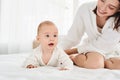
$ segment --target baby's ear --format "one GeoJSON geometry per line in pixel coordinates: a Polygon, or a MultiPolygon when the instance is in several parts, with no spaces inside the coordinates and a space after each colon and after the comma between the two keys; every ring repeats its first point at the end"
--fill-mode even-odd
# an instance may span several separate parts
{"type": "Polygon", "coordinates": [[[40,39],[40,37],[38,36],[36,36],[36,40],[39,41],[40,39]]]}
{"type": "Polygon", "coordinates": [[[39,42],[40,38],[39,36],[36,36],[36,38],[33,42],[33,49],[39,46],[40,44],[40,40],[39,42]]]}

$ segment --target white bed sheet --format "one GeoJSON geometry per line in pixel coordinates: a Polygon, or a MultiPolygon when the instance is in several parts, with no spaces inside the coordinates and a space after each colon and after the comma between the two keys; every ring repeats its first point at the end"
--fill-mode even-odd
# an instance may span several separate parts
{"type": "Polygon", "coordinates": [[[22,68],[21,65],[22,67],[23,62],[25,59],[29,54],[27,53],[21,53],[17,54],[3,55],[0,55],[0,80],[120,80],[120,70],[116,70],[102,69],[88,69],[80,68],[76,66],[71,70],[64,71],[60,71],[55,67],[42,67],[31,69],[22,68]]]}

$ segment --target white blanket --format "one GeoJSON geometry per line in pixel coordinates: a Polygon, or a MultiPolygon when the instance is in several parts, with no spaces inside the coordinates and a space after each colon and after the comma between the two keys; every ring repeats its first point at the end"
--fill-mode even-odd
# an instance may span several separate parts
{"type": "Polygon", "coordinates": [[[31,69],[27,69],[22,67],[22,64],[25,59],[29,54],[25,53],[21,53],[17,54],[3,55],[0,55],[0,80],[120,80],[120,70],[116,70],[102,69],[88,69],[80,68],[76,66],[74,66],[73,70],[60,71],[56,68],[58,67],[42,67],[31,69]]]}

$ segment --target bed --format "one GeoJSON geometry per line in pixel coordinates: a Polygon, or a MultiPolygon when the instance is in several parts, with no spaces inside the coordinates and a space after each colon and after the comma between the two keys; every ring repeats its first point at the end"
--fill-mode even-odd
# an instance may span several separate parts
{"type": "Polygon", "coordinates": [[[25,59],[29,54],[30,53],[19,53],[17,54],[12,54],[4,55],[0,55],[0,80],[120,80],[120,70],[116,70],[102,69],[90,69],[80,68],[76,66],[71,70],[64,71],[60,71],[55,67],[51,67],[45,66],[47,67],[42,67],[31,69],[27,69],[22,67],[23,62],[25,59]]]}

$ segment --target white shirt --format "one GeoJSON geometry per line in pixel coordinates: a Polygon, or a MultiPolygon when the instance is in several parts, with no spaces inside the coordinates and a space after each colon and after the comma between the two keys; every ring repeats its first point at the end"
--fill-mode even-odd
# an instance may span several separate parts
{"type": "Polygon", "coordinates": [[[53,52],[51,57],[47,64],[44,63],[42,59],[42,53],[41,46],[38,47],[34,49],[32,54],[26,59],[24,63],[24,67],[25,67],[30,64],[37,66],[47,66],[60,67],[64,67],[68,69],[72,69],[73,65],[73,63],[69,57],[63,50],[56,47],[53,52]]]}
{"type": "Polygon", "coordinates": [[[61,47],[64,49],[68,49],[75,46],[76,45],[80,43],[78,42],[80,42],[83,35],[85,32],[87,35],[87,37],[83,42],[78,48],[78,52],[80,53],[84,53],[90,51],[96,51],[104,55],[110,53],[116,53],[114,52],[120,53],[120,29],[119,27],[119,31],[113,30],[114,24],[114,17],[109,18],[106,22],[100,34],[99,30],[98,32],[96,21],[96,14],[92,11],[96,8],[97,2],[95,1],[93,2],[85,3],[79,7],[78,11],[76,15],[72,25],[67,35],[61,43],[60,46],[61,47]]]}

